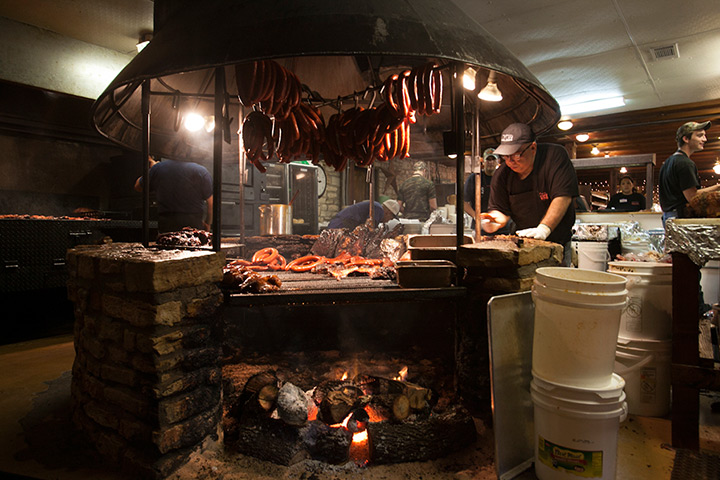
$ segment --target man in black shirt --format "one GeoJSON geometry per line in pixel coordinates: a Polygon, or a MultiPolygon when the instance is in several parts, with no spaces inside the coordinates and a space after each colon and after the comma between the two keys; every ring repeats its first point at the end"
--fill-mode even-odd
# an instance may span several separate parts
{"type": "Polygon", "coordinates": [[[495,150],[495,154],[503,157],[505,163],[498,169],[493,177],[489,205],[489,212],[480,216],[483,230],[493,232],[506,225],[510,217],[516,223],[518,236],[534,238],[559,243],[565,247],[563,265],[571,266],[571,247],[572,227],[575,221],[575,210],[571,207],[573,198],[579,195],[577,178],[575,170],[565,149],[558,145],[536,143],[534,134],[527,124],[515,123],[507,127],[502,133],[500,146],[495,150]]]}
{"type": "Polygon", "coordinates": [[[690,158],[693,153],[704,149],[704,145],[707,141],[706,130],[710,128],[711,122],[707,121],[702,123],[694,122],[688,122],[684,124],[677,130],[676,139],[679,149],[665,161],[660,169],[659,180],[659,199],[663,212],[662,221],[664,226],[667,218],[683,217],[685,205],[699,193],[711,192],[720,189],[720,184],[715,185],[701,189],[699,174],[696,165],[690,158]]]}

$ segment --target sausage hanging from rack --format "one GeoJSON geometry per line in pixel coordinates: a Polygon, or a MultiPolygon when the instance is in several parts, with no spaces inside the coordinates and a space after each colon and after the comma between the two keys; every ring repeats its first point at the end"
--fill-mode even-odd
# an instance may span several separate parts
{"type": "Polygon", "coordinates": [[[409,156],[410,140],[410,125],[416,121],[416,114],[429,115],[441,112],[443,84],[442,73],[436,64],[432,62],[389,76],[383,83],[381,93],[384,103],[378,107],[367,108],[355,107],[331,116],[326,125],[317,107],[301,101],[301,83],[293,73],[273,61],[265,60],[236,65],[236,82],[241,103],[256,109],[247,116],[243,124],[243,140],[248,158],[261,172],[266,170],[260,161],[268,161],[275,153],[280,161],[286,163],[303,156],[317,165],[322,154],[326,163],[338,171],[343,170],[351,158],[358,166],[370,166],[375,160],[384,161],[409,156]]]}
{"type": "Polygon", "coordinates": [[[236,65],[236,82],[239,98],[242,104],[247,107],[259,104],[259,109],[266,114],[282,119],[286,117],[292,109],[296,107],[301,101],[302,86],[298,78],[294,73],[271,60],[263,60],[236,65]]]}

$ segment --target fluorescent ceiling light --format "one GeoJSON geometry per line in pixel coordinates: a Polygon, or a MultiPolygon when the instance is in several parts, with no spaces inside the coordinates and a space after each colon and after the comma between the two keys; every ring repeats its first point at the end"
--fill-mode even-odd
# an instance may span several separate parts
{"type": "Polygon", "coordinates": [[[618,97],[613,97],[589,101],[578,103],[561,105],[561,111],[563,115],[568,115],[601,110],[624,106],[625,104],[624,96],[616,96],[618,97]]]}

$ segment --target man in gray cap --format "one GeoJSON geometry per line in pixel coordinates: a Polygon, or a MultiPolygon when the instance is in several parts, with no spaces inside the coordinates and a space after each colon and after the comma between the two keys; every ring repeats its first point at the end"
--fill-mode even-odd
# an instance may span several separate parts
{"type": "Polygon", "coordinates": [[[716,191],[720,188],[720,184],[700,189],[701,184],[697,167],[690,157],[693,153],[704,149],[704,145],[707,141],[706,130],[710,128],[711,121],[701,122],[687,122],[678,129],[676,135],[678,150],[663,163],[659,176],[659,198],[661,207],[663,211],[662,222],[664,226],[667,219],[684,216],[684,207],[692,198],[701,193],[716,191]]]}
{"type": "Polygon", "coordinates": [[[508,126],[502,133],[500,146],[493,153],[503,158],[504,162],[495,173],[492,180],[488,213],[481,214],[481,226],[484,231],[492,233],[506,225],[511,218],[516,223],[518,236],[546,240],[563,245],[564,249],[563,265],[570,266],[572,227],[575,221],[575,209],[571,208],[573,198],[579,195],[577,175],[567,152],[561,145],[537,143],[534,134],[527,124],[515,123],[508,126]]]}
{"type": "Polygon", "coordinates": [[[402,183],[399,189],[398,198],[404,217],[411,219],[419,219],[423,221],[427,220],[431,212],[437,209],[437,201],[434,183],[425,177],[427,169],[426,165],[423,161],[418,161],[413,164],[413,175],[402,183]]]}

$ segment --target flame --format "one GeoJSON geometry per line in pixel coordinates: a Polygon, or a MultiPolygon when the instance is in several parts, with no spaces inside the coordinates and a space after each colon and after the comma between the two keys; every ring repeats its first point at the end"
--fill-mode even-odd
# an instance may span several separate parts
{"type": "Polygon", "coordinates": [[[369,464],[370,452],[367,429],[354,434],[352,440],[349,451],[349,456],[357,465],[364,466],[369,464]]]}
{"type": "Polygon", "coordinates": [[[348,376],[348,372],[346,370],[341,377],[341,379],[339,380],[343,381],[347,380],[348,376]]]}
{"type": "Polygon", "coordinates": [[[394,380],[403,381],[405,381],[406,378],[408,373],[408,368],[409,367],[405,366],[398,372],[398,376],[394,378],[394,380]]]}

